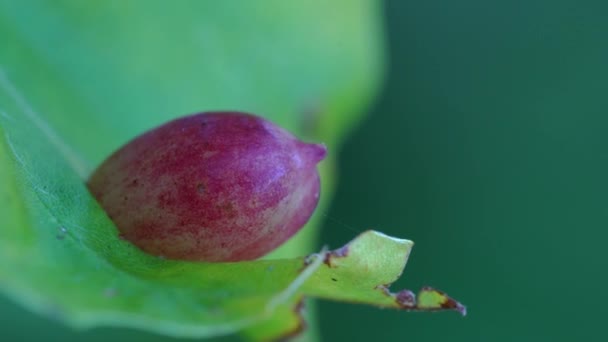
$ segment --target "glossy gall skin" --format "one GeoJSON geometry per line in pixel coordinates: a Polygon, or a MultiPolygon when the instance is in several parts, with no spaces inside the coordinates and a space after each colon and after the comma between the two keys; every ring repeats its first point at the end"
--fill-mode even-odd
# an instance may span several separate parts
{"type": "Polygon", "coordinates": [[[303,143],[285,130],[262,118],[250,114],[235,112],[209,112],[179,118],[147,132],[131,141],[113,154],[94,172],[88,182],[89,189],[119,229],[120,235],[148,253],[173,259],[219,262],[249,260],[259,258],[279,246],[296,233],[310,218],[319,200],[320,182],[316,166],[326,155],[325,145],[303,143]]]}

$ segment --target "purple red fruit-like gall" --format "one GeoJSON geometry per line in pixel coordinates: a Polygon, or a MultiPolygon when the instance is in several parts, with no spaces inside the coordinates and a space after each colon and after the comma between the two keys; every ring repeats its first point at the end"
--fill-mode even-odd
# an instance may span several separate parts
{"type": "Polygon", "coordinates": [[[122,236],[150,254],[176,259],[217,262],[248,260],[263,256],[283,243],[293,235],[308,221],[319,200],[320,182],[316,166],[326,155],[325,145],[303,143],[285,130],[262,118],[249,114],[234,112],[211,112],[182,117],[147,132],[131,141],[113,154],[94,172],[88,182],[89,189],[119,229],[122,236]]]}

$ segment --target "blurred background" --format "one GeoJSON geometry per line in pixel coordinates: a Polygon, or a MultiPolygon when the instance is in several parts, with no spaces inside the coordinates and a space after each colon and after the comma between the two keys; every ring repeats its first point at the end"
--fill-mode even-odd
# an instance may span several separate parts
{"type": "MultiPolygon", "coordinates": [[[[388,66],[385,85],[365,120],[347,140],[339,154],[338,190],[330,208],[322,215],[324,222],[320,242],[337,248],[358,232],[371,228],[413,240],[416,244],[405,273],[394,287],[416,289],[427,284],[442,289],[468,306],[469,314],[464,318],[455,313],[407,313],[339,303],[319,302],[320,331],[324,341],[542,341],[603,340],[604,331],[608,257],[603,254],[608,236],[608,149],[608,4],[604,1],[497,1],[463,0],[391,1],[384,3],[388,66]]],[[[174,339],[124,329],[97,329],[81,334],[28,312],[0,297],[0,326],[9,340],[169,341],[174,339]]]]}
{"type": "MultiPolygon", "coordinates": [[[[367,120],[363,123],[341,151],[339,187],[329,215],[357,229],[375,228],[390,234],[410,238],[416,243],[403,276],[396,287],[417,288],[428,284],[444,290],[467,305],[470,313],[464,318],[452,313],[433,314],[392,312],[321,302],[321,327],[327,341],[368,340],[399,341],[603,341],[608,259],[605,255],[608,223],[608,5],[606,1],[386,1],[385,11],[389,45],[390,65],[385,88],[367,120]]],[[[353,233],[328,219],[321,238],[335,246],[353,233]]]]}

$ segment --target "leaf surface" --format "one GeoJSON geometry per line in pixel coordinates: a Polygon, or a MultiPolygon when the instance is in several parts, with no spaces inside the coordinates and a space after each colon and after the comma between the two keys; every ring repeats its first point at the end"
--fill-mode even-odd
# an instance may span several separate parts
{"type": "MultiPolygon", "coordinates": [[[[419,301],[404,302],[406,292],[390,293],[386,287],[402,273],[412,243],[367,231],[340,250],[311,254],[315,221],[268,259],[249,262],[214,264],[171,261],[149,256],[118,237],[117,230],[83,185],[90,171],[117,147],[143,131],[175,117],[204,110],[227,109],[248,111],[263,115],[299,135],[326,142],[332,151],[374,94],[380,79],[382,59],[378,8],[374,1],[340,2],[237,2],[184,2],[169,5],[159,1],[134,2],[29,1],[27,5],[12,1],[0,1],[0,34],[4,46],[0,51],[0,238],[0,290],[28,308],[80,328],[104,325],[133,327],[175,336],[208,337],[238,332],[257,340],[289,336],[303,327],[298,303],[306,296],[365,303],[383,307],[414,309],[456,308],[448,297],[434,290],[422,290],[419,301]]],[[[332,156],[321,170],[325,189],[332,189],[332,156]]]]}

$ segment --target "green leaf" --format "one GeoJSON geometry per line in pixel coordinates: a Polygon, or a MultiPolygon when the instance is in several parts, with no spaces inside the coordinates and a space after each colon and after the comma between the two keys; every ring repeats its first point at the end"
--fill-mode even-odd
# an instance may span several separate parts
{"type": "MultiPolygon", "coordinates": [[[[383,307],[422,309],[410,296],[405,302],[400,294],[391,294],[386,287],[401,274],[412,245],[411,241],[394,239],[372,231],[363,234],[349,244],[335,251],[316,254],[311,257],[234,263],[194,263],[163,260],[141,252],[129,243],[121,240],[111,223],[87,192],[86,188],[67,162],[68,158],[61,158],[55,139],[44,133],[45,127],[40,121],[37,128],[28,115],[12,116],[3,111],[1,120],[4,136],[0,174],[7,182],[8,196],[0,214],[4,217],[16,217],[2,233],[0,256],[5,261],[0,271],[3,289],[33,309],[61,319],[75,326],[85,327],[103,324],[132,326],[178,336],[213,336],[251,327],[247,334],[254,339],[264,339],[283,335],[301,326],[299,313],[295,308],[303,295],[367,303],[383,307]]],[[[432,299],[440,305],[424,304],[430,308],[440,308],[445,298],[432,299]]],[[[7,82],[0,74],[0,82],[7,82]]]]}
{"type": "MultiPolygon", "coordinates": [[[[0,1],[0,36],[6,49],[0,49],[0,259],[0,290],[30,309],[80,328],[104,325],[133,327],[175,336],[207,337],[239,332],[255,340],[284,337],[303,327],[298,306],[304,296],[359,302],[385,307],[421,310],[458,307],[450,298],[434,290],[423,290],[417,303],[408,292],[390,293],[386,286],[399,277],[409,254],[412,242],[394,239],[375,232],[366,232],[342,249],[302,257],[311,251],[317,217],[299,235],[267,259],[252,262],[213,264],[168,261],[149,256],[119,238],[114,226],[83,185],[88,174],[104,157],[136,134],[177,116],[202,110],[231,109],[260,113],[297,134],[326,142],[332,151],[376,91],[382,70],[378,4],[372,1],[316,2],[181,2],[176,5],[158,1],[130,2],[30,1],[25,5],[14,1],[0,1]]],[[[332,162],[330,158],[321,170],[325,189],[332,187],[332,162]]]]}

